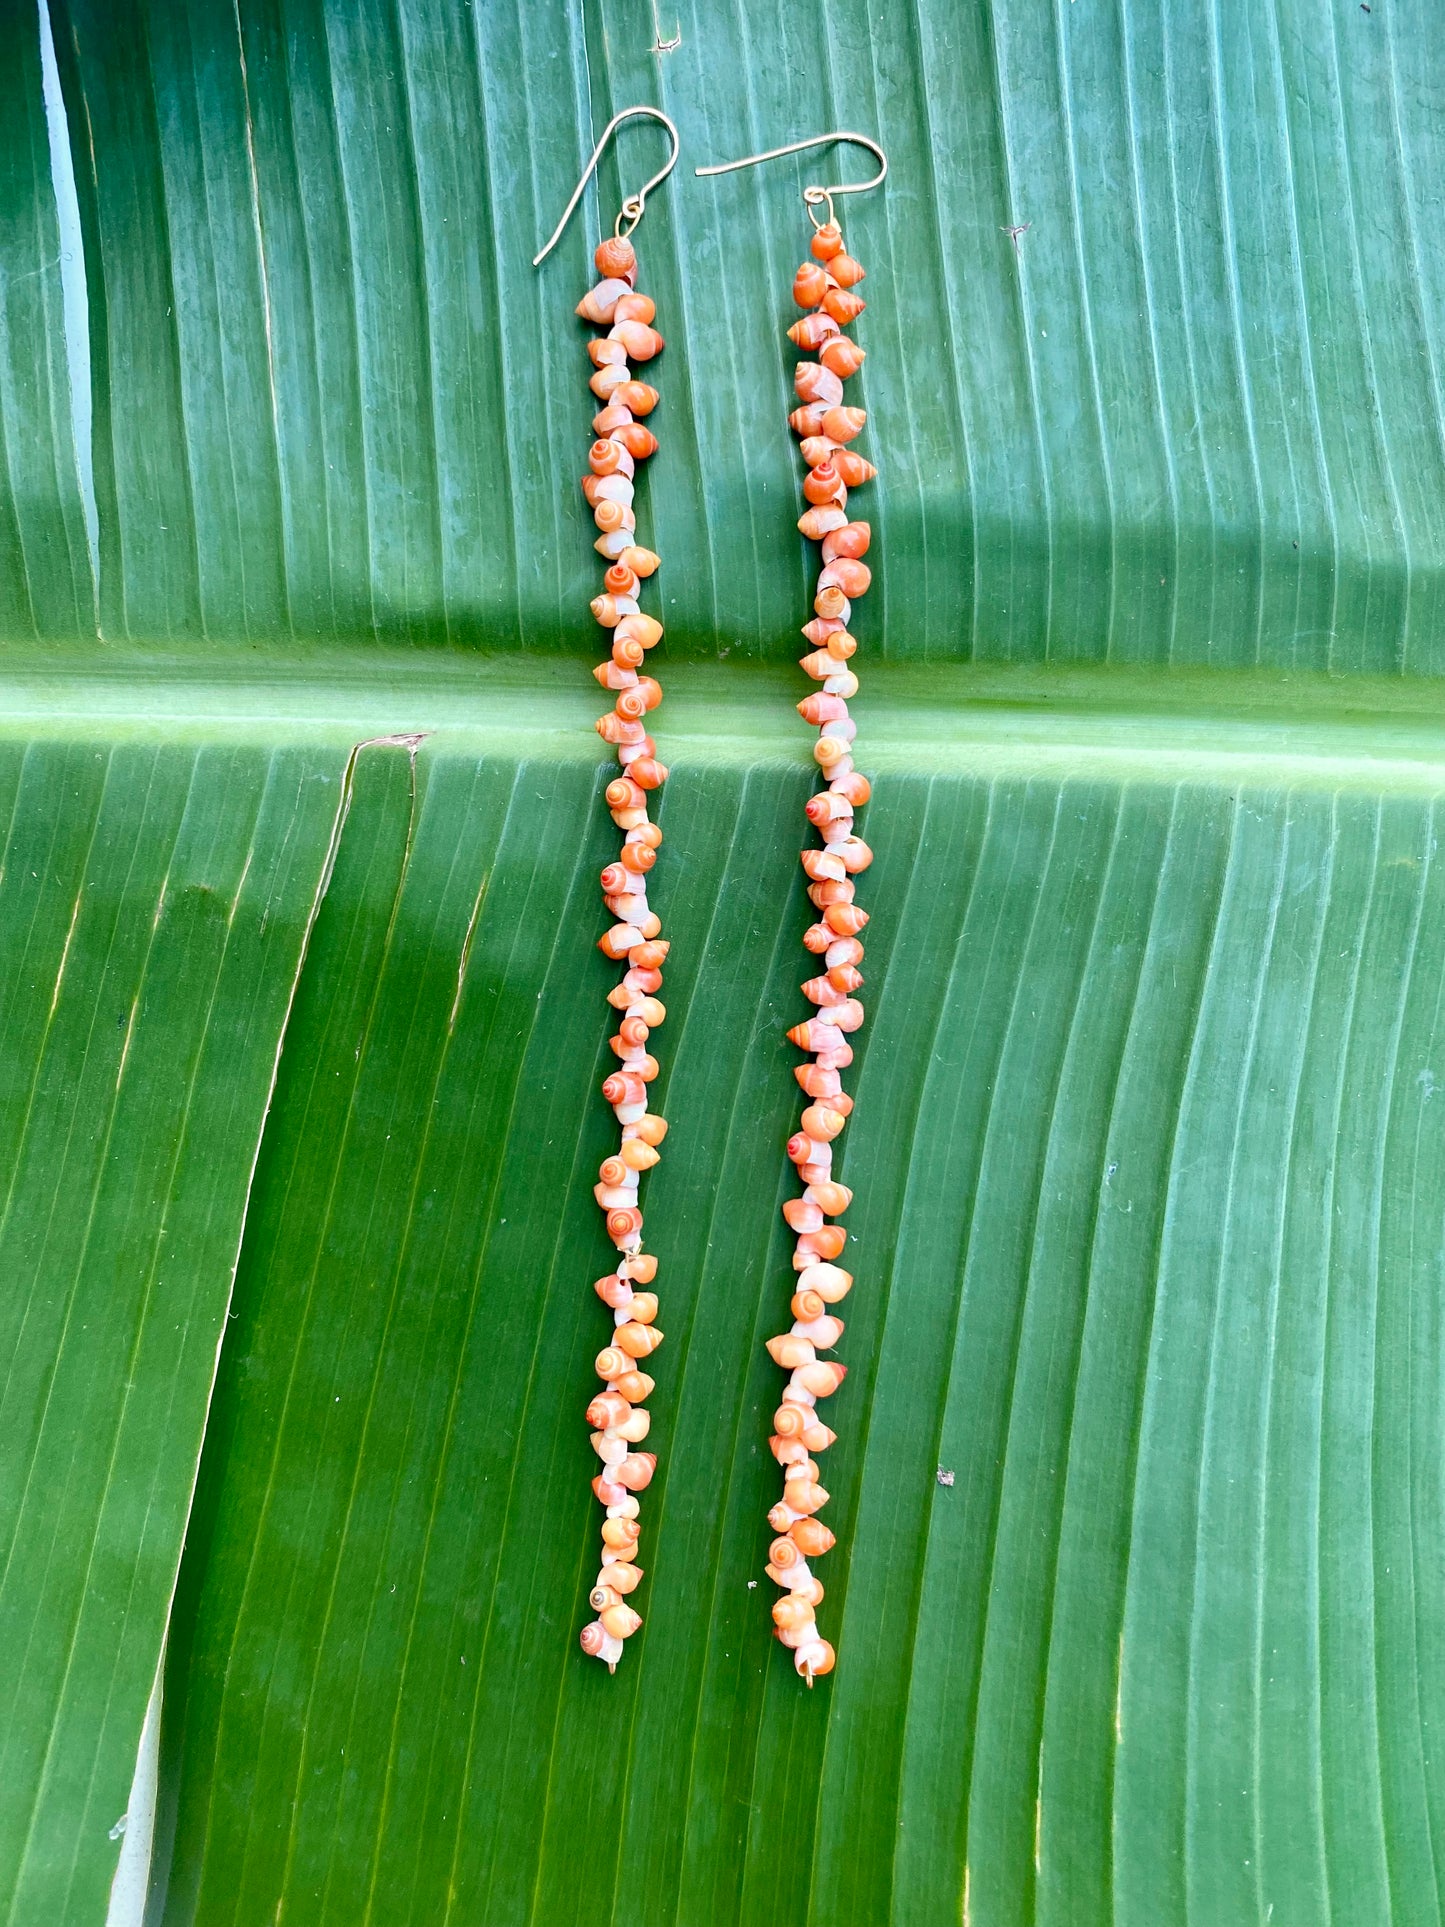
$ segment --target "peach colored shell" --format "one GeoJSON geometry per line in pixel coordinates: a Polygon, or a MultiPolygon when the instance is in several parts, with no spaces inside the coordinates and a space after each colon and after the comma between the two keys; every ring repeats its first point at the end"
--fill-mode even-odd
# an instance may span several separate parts
{"type": "Polygon", "coordinates": [[[641,584],[659,568],[659,556],[637,542],[633,500],[635,468],[658,448],[657,437],[638,420],[656,407],[657,391],[633,376],[630,364],[655,358],[665,344],[653,327],[654,302],[634,289],[637,256],[629,239],[604,239],[593,257],[602,280],[577,305],[581,318],[609,332],[589,343],[590,387],[600,404],[582,488],[599,532],[594,546],[608,564],[591,613],[611,635],[611,654],[593,673],[615,699],[595,727],[615,749],[622,773],[606,787],[606,803],[624,838],[618,859],[604,867],[599,881],[612,924],[598,943],[605,955],[628,966],[607,999],[621,1015],[611,1046],[620,1063],[601,1088],[620,1125],[619,1151],[603,1160],[594,1193],[620,1257],[616,1268],[594,1287],[615,1320],[612,1339],[594,1361],[605,1388],[587,1406],[586,1419],[601,1467],[592,1489],[605,1510],[600,1568],[588,1599],[595,1616],[581,1631],[581,1648],[614,1669],[627,1640],[643,1622],[629,1601],[644,1576],[636,1561],[641,1533],[638,1497],[652,1479],[656,1456],[640,1449],[651,1423],[644,1404],[655,1382],[640,1366],[662,1342],[656,1295],[646,1289],[657,1273],[657,1258],[643,1253],[639,1180],[659,1159],[667,1122],[648,1109],[647,1088],[660,1069],[648,1046],[667,1013],[658,996],[668,947],[646,889],[663,840],[648,812],[648,798],[667,778],[644,718],[662,699],[660,684],[641,672],[646,653],[662,637],[662,625],[638,606],[641,584]]]}
{"type": "Polygon", "coordinates": [[[857,646],[848,626],[854,604],[870,587],[870,524],[849,517],[848,492],[872,479],[875,469],[848,446],[866,425],[865,411],[843,405],[844,382],[862,365],[865,352],[841,332],[865,307],[852,291],[865,272],[847,253],[836,222],[820,225],[793,285],[796,302],[810,311],[787,332],[809,358],[796,366],[795,387],[801,405],[789,418],[807,465],[799,530],[821,546],[822,565],[805,637],[813,648],[800,665],[821,688],[797,705],[805,721],[819,730],[813,754],[826,781],[805,806],[820,843],[801,852],[810,898],[820,917],[803,938],[824,969],[801,986],[816,1015],[788,1030],[788,1038],[813,1059],[795,1072],[809,1102],[786,1149],[804,1189],[782,1207],[795,1241],[796,1285],[790,1330],[767,1341],[772,1360],[789,1374],[769,1444],[784,1473],[784,1496],[767,1515],[774,1533],[766,1572],[783,1591],[772,1610],[776,1631],[808,1685],[835,1666],[835,1648],[820,1635],[815,1612],[825,1592],[808,1565],[833,1547],[834,1535],[817,1516],[830,1500],[815,1459],[837,1436],[818,1418],[817,1405],[841,1386],[847,1367],[818,1355],[837,1344],[845,1324],[828,1309],[848,1294],[853,1276],[837,1264],[847,1236],[835,1219],[847,1210],[853,1193],[832,1177],[832,1151],[854,1106],[839,1075],[853,1060],[848,1038],[863,1022],[860,933],[869,919],[855,899],[855,877],[872,863],[872,851],[854,831],[854,810],[867,802],[871,785],[852,763],[855,728],[847,706],[860,685],[851,664],[857,646]]]}

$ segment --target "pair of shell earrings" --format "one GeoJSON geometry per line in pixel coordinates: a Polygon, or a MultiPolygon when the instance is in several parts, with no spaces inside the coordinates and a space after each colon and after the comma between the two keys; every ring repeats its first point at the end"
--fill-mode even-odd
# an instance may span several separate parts
{"type": "MultiPolygon", "coordinates": [[[[881,164],[872,181],[802,191],[814,234],[791,289],[802,315],[786,332],[801,355],[794,372],[797,406],[788,417],[804,462],[798,530],[821,551],[800,666],[817,687],[796,708],[817,734],[811,751],[820,779],[805,808],[815,839],[800,855],[816,919],[801,937],[815,970],[800,986],[812,1013],[785,1033],[806,1059],[794,1072],[807,1102],[785,1150],[802,1188],[781,1207],[794,1241],[791,1323],[766,1348],[786,1376],[768,1443],[782,1474],[782,1495],[770,1511],[766,1574],[780,1591],[771,1608],[775,1631],[808,1686],[835,1667],[836,1653],[817,1623],[826,1589],[811,1568],[836,1542],[819,1515],[829,1502],[816,1457],[836,1440],[818,1408],[841,1387],[848,1367],[829,1357],[845,1330],[835,1308],[852,1287],[841,1219],[854,1194],[833,1176],[833,1153],[854,1107],[841,1076],[854,1059],[850,1038],[864,1023],[862,934],[869,916],[857,899],[856,879],[873,861],[854,816],[870,797],[870,781],[854,764],[856,726],[848,708],[859,687],[852,611],[871,586],[869,522],[853,515],[849,497],[877,472],[855,446],[868,416],[843,398],[866,353],[846,331],[866,309],[857,288],[866,271],[847,250],[832,200],[879,185],[888,171],[883,151],[866,136],[837,132],[696,172],[710,176],[838,141],[867,147],[881,164]]],[[[617,1261],[593,1287],[614,1323],[593,1364],[600,1386],[584,1411],[599,1468],[591,1483],[603,1512],[600,1558],[580,1645],[613,1670],[644,1621],[635,1604],[644,1578],[640,1498],[657,1470],[647,1401],[657,1382],[645,1367],[661,1344],[656,1255],[643,1250],[642,1175],[659,1161],[668,1123],[648,1102],[660,1068],[652,1043],[667,1014],[660,994],[669,944],[648,890],[664,837],[649,808],[669,775],[648,725],[663,689],[643,668],[664,627],[642,607],[643,587],[660,567],[660,557],[639,539],[635,506],[637,472],[660,446],[650,421],[661,394],[640,372],[664,350],[652,298],[637,288],[638,260],[631,238],[651,193],[677,163],[677,128],[658,110],[634,106],[609,122],[537,266],[555,246],[617,126],[636,115],[661,121],[673,139],[668,163],[622,205],[613,233],[594,250],[597,279],[575,310],[591,328],[589,388],[597,404],[581,490],[598,532],[593,545],[606,566],[591,612],[609,647],[593,674],[612,701],[595,725],[619,766],[603,795],[622,844],[598,878],[608,921],[597,945],[623,972],[607,996],[619,1019],[610,1043],[618,1064],[600,1086],[618,1124],[617,1150],[602,1161],[594,1190],[617,1261]]]]}

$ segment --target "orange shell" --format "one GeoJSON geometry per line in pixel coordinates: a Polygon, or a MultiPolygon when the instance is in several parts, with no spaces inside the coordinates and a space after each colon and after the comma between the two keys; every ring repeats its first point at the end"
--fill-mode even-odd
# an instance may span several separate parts
{"type": "Polygon", "coordinates": [[[625,1604],[620,1603],[604,1609],[599,1616],[599,1622],[609,1636],[622,1639],[630,1637],[642,1624],[641,1616],[625,1604]]]}
{"type": "Polygon", "coordinates": [[[852,440],[862,431],[867,419],[866,411],[853,407],[839,405],[828,408],[823,414],[822,432],[831,439],[840,443],[846,443],[852,440]]]}
{"type": "Polygon", "coordinates": [[[656,1456],[650,1453],[629,1453],[626,1459],[614,1468],[615,1479],[628,1490],[634,1492],[644,1490],[651,1481],[656,1467],[656,1456]]]}
{"type": "Polygon", "coordinates": [[[652,299],[644,294],[630,292],[619,297],[614,310],[614,322],[631,320],[650,325],[655,318],[655,304],[652,299]]]}
{"type": "Polygon", "coordinates": [[[663,1342],[663,1334],[652,1325],[630,1322],[617,1328],[614,1335],[616,1343],[631,1356],[638,1359],[645,1358],[663,1342]]]}
{"type": "Polygon", "coordinates": [[[805,360],[796,364],[794,381],[796,392],[802,402],[819,404],[826,408],[841,405],[843,392],[841,378],[819,362],[805,360]]]}
{"type": "Polygon", "coordinates": [[[650,327],[640,322],[623,320],[616,323],[611,330],[611,339],[621,344],[630,358],[639,361],[644,361],[655,357],[665,345],[662,336],[650,327]]]}
{"type": "Polygon", "coordinates": [[[651,648],[662,637],[663,625],[652,617],[639,612],[633,612],[623,617],[618,625],[619,634],[640,641],[644,648],[651,648]]]}
{"type": "Polygon", "coordinates": [[[845,253],[841,252],[829,259],[828,272],[840,288],[849,289],[865,277],[865,271],[860,263],[845,253]]]}
{"type": "Polygon", "coordinates": [[[775,1364],[788,1372],[815,1361],[815,1349],[811,1341],[791,1334],[784,1334],[768,1340],[766,1347],[775,1364]]]}
{"type": "Polygon", "coordinates": [[[604,794],[608,807],[614,810],[640,806],[645,800],[644,795],[626,776],[616,778],[609,782],[604,794]]]}
{"type": "Polygon", "coordinates": [[[612,325],[617,299],[629,292],[629,283],[619,277],[605,277],[599,284],[590,290],[577,305],[575,312],[581,317],[596,325],[612,325]]]}
{"type": "Polygon", "coordinates": [[[824,921],[841,935],[855,935],[865,927],[869,920],[869,913],[851,901],[839,901],[829,905],[824,912],[824,921]]]}
{"type": "Polygon", "coordinates": [[[819,262],[811,259],[802,263],[795,275],[793,285],[793,297],[798,306],[805,308],[817,308],[829,291],[829,275],[819,262]]]}
{"type": "MultiPolygon", "coordinates": [[[[871,525],[864,521],[852,521],[829,533],[827,546],[824,552],[825,562],[832,562],[841,557],[857,559],[868,550],[871,540],[871,525]]],[[[841,465],[835,462],[834,466],[841,472],[841,465]]]]}
{"type": "Polygon", "coordinates": [[[819,262],[828,262],[842,253],[844,244],[840,226],[836,221],[829,220],[817,228],[811,243],[811,252],[819,262]]]}
{"type": "Polygon", "coordinates": [[[612,438],[619,442],[635,460],[645,459],[655,452],[658,446],[657,437],[648,429],[638,422],[628,422],[612,431],[612,438]]]}
{"type": "Polygon", "coordinates": [[[877,473],[876,467],[855,452],[841,448],[834,458],[834,462],[843,480],[849,488],[861,486],[874,478],[877,473]]]}
{"type": "Polygon", "coordinates": [[[658,391],[647,383],[637,380],[629,380],[611,392],[611,399],[614,404],[625,407],[635,416],[647,415],[654,409],[659,399],[658,391]]]}
{"type": "Polygon", "coordinates": [[[824,343],[839,336],[839,324],[824,313],[816,312],[809,314],[791,326],[787,331],[788,338],[797,346],[808,352],[814,352],[824,343]]]}
{"type": "Polygon", "coordinates": [[[594,262],[597,270],[602,276],[625,279],[630,285],[635,278],[637,263],[635,250],[630,240],[623,237],[610,237],[602,241],[594,251],[594,262]]]}
{"type": "Polygon", "coordinates": [[[607,1212],[606,1227],[608,1234],[620,1248],[641,1232],[643,1219],[641,1211],[634,1206],[613,1208],[607,1212]]]}
{"type": "Polygon", "coordinates": [[[612,398],[620,387],[627,385],[630,379],[626,362],[604,364],[590,377],[588,385],[592,393],[600,400],[605,402],[612,398]]]}
{"type": "Polygon", "coordinates": [[[860,297],[848,290],[836,286],[828,288],[822,299],[822,305],[826,312],[842,326],[848,325],[864,311],[866,304],[860,297]]]}
{"type": "Polygon", "coordinates": [[[852,1194],[850,1187],[830,1181],[809,1186],[813,1201],[826,1216],[835,1217],[845,1212],[851,1204],[852,1194]]]}
{"type": "Polygon", "coordinates": [[[835,1535],[817,1519],[809,1517],[796,1521],[789,1529],[789,1536],[802,1554],[808,1559],[828,1552],[836,1542],[835,1535]]]}
{"type": "Polygon", "coordinates": [[[846,489],[833,462],[829,461],[809,470],[803,482],[803,493],[810,503],[820,506],[836,503],[841,507],[846,497],[846,489]]]}
{"type": "Polygon", "coordinates": [[[829,564],[825,573],[831,575],[834,582],[850,600],[855,600],[866,593],[871,583],[871,570],[864,562],[844,556],[836,559],[829,564]]]}
{"type": "Polygon", "coordinates": [[[602,1430],[622,1424],[630,1414],[632,1408],[629,1402],[616,1392],[603,1392],[595,1397],[587,1407],[585,1416],[588,1426],[595,1430],[602,1430]]]}
{"type": "Polygon", "coordinates": [[[796,706],[805,721],[814,726],[819,726],[827,722],[840,720],[848,715],[847,704],[842,698],[834,694],[820,692],[803,699],[796,706]]]}
{"type": "Polygon", "coordinates": [[[782,1630],[796,1630],[814,1624],[814,1610],[812,1604],[801,1596],[790,1593],[778,1599],[772,1607],[772,1616],[776,1625],[782,1630]]]}
{"type": "Polygon", "coordinates": [[[865,351],[851,340],[840,336],[824,343],[819,354],[819,359],[823,366],[841,379],[846,379],[855,374],[865,359],[865,351]]]}
{"type": "Polygon", "coordinates": [[[846,526],[846,512],[834,502],[825,498],[824,502],[813,505],[798,519],[797,528],[809,540],[820,541],[833,532],[846,526]]]}
{"type": "Polygon", "coordinates": [[[809,1515],[814,1514],[828,1503],[830,1495],[825,1488],[813,1481],[799,1478],[787,1481],[786,1489],[786,1502],[793,1511],[809,1515]]]}

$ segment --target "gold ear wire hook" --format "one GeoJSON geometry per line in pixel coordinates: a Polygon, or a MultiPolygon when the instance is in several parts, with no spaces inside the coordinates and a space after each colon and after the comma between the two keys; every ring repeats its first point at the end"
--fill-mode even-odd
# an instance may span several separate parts
{"type": "Polygon", "coordinates": [[[834,218],[832,196],[865,192],[881,185],[888,174],[888,160],[882,148],[870,138],[854,132],[838,131],[796,142],[732,162],[696,168],[694,173],[699,176],[716,175],[756,165],[815,147],[835,143],[853,143],[868,149],[880,163],[878,174],[863,183],[805,186],[802,196],[815,229],[821,225],[812,210],[817,206],[826,203],[830,221],[834,218]]]}
{"type": "Polygon", "coordinates": [[[678,131],[673,121],[662,111],[646,106],[632,106],[616,114],[604,130],[551,237],[533,261],[533,267],[539,266],[560,239],[609,141],[620,124],[631,117],[648,117],[660,122],[668,131],[672,143],[670,156],[665,165],[637,192],[625,198],[614,226],[614,236],[622,236],[624,219],[629,223],[624,233],[630,234],[641,220],[648,194],[665,180],[676,165],[680,146],[678,131]]]}

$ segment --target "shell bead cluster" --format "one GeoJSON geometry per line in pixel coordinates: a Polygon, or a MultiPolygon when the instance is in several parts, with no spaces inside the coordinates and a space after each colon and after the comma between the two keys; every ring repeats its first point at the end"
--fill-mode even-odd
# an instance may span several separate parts
{"type": "Polygon", "coordinates": [[[582,1650],[615,1668],[626,1641],[643,1623],[631,1601],[641,1580],[639,1499],[655,1472],[655,1455],[639,1449],[649,1434],[650,1416],[644,1406],[655,1382],[642,1367],[662,1341],[653,1291],[657,1259],[641,1251],[643,1216],[638,1200],[640,1175],[658,1162],[667,1122],[648,1108],[648,1086],[659,1074],[650,1039],[666,1015],[658,996],[668,946],[646,890],[663,838],[648,812],[648,798],[667,778],[645,720],[663,696],[657,681],[641,672],[647,653],[661,638],[662,625],[638,606],[641,583],[659,567],[659,556],[637,542],[633,502],[635,470],[659,445],[644,421],[658,402],[657,390],[633,375],[631,363],[649,361],[663,348],[652,299],[635,291],[637,256],[628,238],[604,239],[593,257],[601,279],[579,303],[576,313],[605,332],[590,341],[591,389],[600,404],[582,487],[599,532],[594,546],[607,562],[602,591],[591,603],[592,614],[611,637],[610,655],[593,673],[615,700],[595,728],[615,748],[621,774],[606,787],[606,804],[624,839],[617,859],[601,871],[602,898],[613,921],[598,946],[627,970],[607,998],[621,1017],[610,1043],[619,1063],[601,1087],[620,1125],[619,1151],[603,1161],[594,1193],[619,1256],[617,1267],[594,1286],[615,1321],[611,1339],[594,1361],[603,1388],[588,1404],[585,1417],[601,1467],[592,1489],[605,1510],[600,1568],[588,1601],[596,1616],[581,1631],[582,1650]]]}
{"type": "Polygon", "coordinates": [[[847,704],[860,685],[851,664],[857,644],[848,629],[853,605],[870,586],[868,523],[849,516],[849,494],[877,473],[851,446],[866,424],[865,411],[843,404],[844,382],[861,366],[865,352],[842,332],[866,306],[853,290],[865,272],[847,253],[836,221],[817,227],[809,259],[798,270],[792,291],[807,314],[787,332],[809,358],[798,362],[794,381],[800,405],[789,418],[807,465],[799,530],[822,547],[812,618],[801,632],[813,647],[801,666],[820,688],[797,705],[805,720],[819,730],[813,753],[825,782],[805,806],[820,841],[800,856],[817,918],[803,939],[822,967],[801,986],[815,1013],[787,1034],[812,1060],[794,1072],[809,1101],[787,1149],[804,1189],[782,1207],[796,1240],[792,1327],[767,1342],[772,1359],[789,1374],[769,1444],[784,1473],[784,1497],[767,1515],[775,1532],[766,1572],[784,1592],[771,1609],[777,1633],[808,1683],[835,1666],[834,1647],[820,1635],[815,1613],[825,1593],[808,1564],[834,1546],[834,1535],[818,1516],[829,1500],[815,1457],[837,1436],[819,1417],[817,1406],[842,1384],[847,1367],[820,1355],[835,1347],[845,1327],[832,1308],[851,1290],[853,1276],[837,1264],[847,1238],[838,1222],[853,1194],[832,1176],[833,1149],[853,1108],[839,1074],[853,1061],[849,1036],[863,1024],[860,934],[869,918],[857,902],[854,878],[873,861],[868,845],[855,833],[854,812],[870,798],[870,782],[853,767],[854,726],[847,704]]]}

